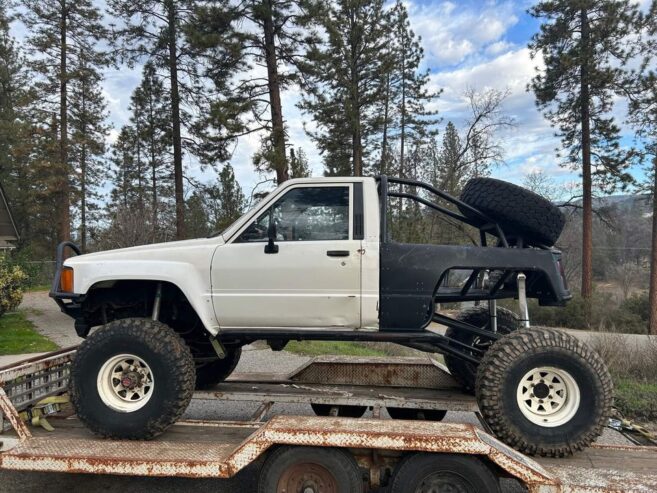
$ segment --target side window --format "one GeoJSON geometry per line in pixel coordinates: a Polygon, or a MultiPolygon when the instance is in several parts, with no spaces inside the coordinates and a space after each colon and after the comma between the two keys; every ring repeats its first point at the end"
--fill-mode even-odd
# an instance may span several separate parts
{"type": "Polygon", "coordinates": [[[246,228],[236,241],[238,243],[267,241],[270,218],[275,221],[277,232],[277,241],[302,241],[345,240],[349,239],[349,187],[306,187],[290,190],[246,228]]]}

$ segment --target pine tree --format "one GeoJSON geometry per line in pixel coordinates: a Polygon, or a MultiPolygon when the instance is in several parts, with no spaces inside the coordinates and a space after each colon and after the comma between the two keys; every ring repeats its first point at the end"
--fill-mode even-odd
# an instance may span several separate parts
{"type": "Polygon", "coordinates": [[[305,93],[299,107],[311,114],[316,125],[316,130],[307,130],[323,156],[326,176],[347,175],[361,176],[371,164],[369,157],[376,145],[376,140],[382,129],[381,103],[385,88],[386,74],[390,64],[386,49],[389,28],[388,15],[383,8],[384,0],[338,0],[327,5],[319,1],[313,13],[316,22],[325,35],[325,42],[311,47],[307,53],[307,61],[301,65],[304,76],[305,93]]]}
{"type": "Polygon", "coordinates": [[[131,125],[135,130],[134,159],[136,164],[137,184],[140,191],[140,200],[142,204],[149,199],[153,226],[157,229],[159,211],[163,206],[162,202],[171,198],[171,171],[170,146],[171,138],[170,109],[167,103],[167,97],[165,89],[152,64],[145,64],[143,71],[142,82],[132,95],[130,109],[132,114],[130,119],[131,125]]]}
{"type": "Polygon", "coordinates": [[[461,155],[462,147],[459,135],[454,124],[450,121],[446,126],[440,151],[438,177],[439,188],[444,191],[457,197],[464,183],[467,174],[467,170],[462,164],[461,155]]]}
{"type": "Polygon", "coordinates": [[[99,219],[100,203],[101,196],[99,190],[107,176],[105,157],[106,147],[105,143],[110,127],[106,122],[108,117],[107,104],[102,94],[102,76],[94,66],[93,61],[88,59],[90,53],[84,50],[73,63],[72,67],[77,76],[70,84],[70,127],[69,158],[74,170],[71,182],[73,192],[73,201],[79,206],[79,242],[82,253],[87,251],[90,226],[99,219]]]}
{"type": "Polygon", "coordinates": [[[235,176],[232,166],[228,164],[222,170],[219,175],[219,182],[212,192],[211,197],[218,206],[213,208],[213,219],[212,229],[215,231],[223,231],[242,215],[244,211],[245,202],[245,198],[241,188],[235,176]]]}
{"type": "Polygon", "coordinates": [[[398,167],[397,173],[403,178],[407,173],[406,150],[409,144],[413,145],[436,132],[431,129],[438,123],[437,112],[426,109],[428,104],[440,95],[428,91],[429,71],[420,72],[420,67],[424,54],[419,39],[411,29],[406,6],[398,0],[391,12],[389,21],[390,27],[389,33],[390,39],[388,44],[389,56],[384,93],[384,119],[381,158],[381,168],[385,169],[384,164],[387,158],[388,146],[397,141],[399,146],[398,167]]]}
{"type": "Polygon", "coordinates": [[[73,171],[70,158],[70,132],[69,123],[70,111],[69,104],[71,84],[81,76],[71,64],[84,55],[88,61],[87,70],[94,70],[108,63],[98,46],[107,36],[107,31],[103,25],[100,11],[91,0],[23,0],[20,17],[30,33],[27,39],[31,55],[30,66],[38,76],[35,86],[40,102],[41,124],[46,126],[53,112],[58,115],[57,127],[59,132],[58,140],[59,152],[56,161],[51,163],[56,182],[50,184],[56,199],[58,237],[60,241],[69,240],[71,231],[71,204],[73,197],[71,186],[73,171]]]}
{"type": "Polygon", "coordinates": [[[643,142],[643,154],[648,163],[645,182],[642,187],[651,195],[653,208],[652,221],[651,265],[650,270],[649,301],[649,333],[657,336],[657,72],[654,68],[654,62],[657,58],[657,2],[653,2],[648,12],[638,24],[642,29],[644,38],[641,44],[641,54],[644,59],[641,67],[638,71],[629,73],[626,87],[631,87],[629,110],[629,121],[636,129],[637,137],[643,142]]]}
{"type": "Polygon", "coordinates": [[[185,226],[183,151],[182,127],[191,128],[193,124],[191,117],[185,109],[204,102],[203,88],[199,83],[195,53],[186,41],[184,31],[188,29],[197,3],[195,0],[108,0],[108,9],[123,21],[124,25],[116,30],[115,37],[119,51],[123,58],[130,63],[149,61],[163,79],[168,81],[168,101],[171,119],[171,145],[173,152],[173,170],[176,213],[176,237],[183,240],[186,236],[185,226]]]}
{"type": "Polygon", "coordinates": [[[539,33],[534,36],[530,45],[533,57],[541,53],[546,67],[532,80],[531,87],[535,94],[538,106],[559,130],[563,145],[567,152],[566,165],[580,170],[582,175],[583,211],[582,283],[581,291],[583,298],[590,299],[592,292],[592,196],[594,184],[604,191],[612,190],[616,184],[629,182],[629,176],[626,172],[629,156],[620,146],[619,129],[610,113],[613,105],[614,92],[622,86],[623,66],[632,56],[633,44],[628,42],[627,35],[631,33],[637,16],[637,6],[627,0],[585,0],[574,2],[567,0],[544,0],[529,10],[532,16],[543,20],[539,33]]]}
{"type": "Polygon", "coordinates": [[[23,243],[30,238],[31,222],[30,224],[31,188],[32,181],[30,177],[29,161],[31,137],[28,114],[31,94],[29,90],[28,75],[25,68],[25,61],[18,45],[9,33],[11,21],[6,1],[0,0],[0,181],[12,204],[13,216],[18,224],[23,243]]]}
{"type": "Polygon", "coordinates": [[[276,183],[281,183],[289,178],[289,166],[286,159],[286,140],[281,97],[281,93],[295,78],[294,66],[312,31],[300,29],[301,19],[305,19],[305,13],[301,6],[305,0],[249,0],[236,3],[230,0],[221,0],[198,10],[191,38],[207,57],[208,71],[218,90],[224,93],[224,97],[211,102],[212,108],[206,125],[211,125],[222,134],[226,131],[234,135],[265,131],[260,150],[253,160],[258,171],[276,173],[276,183]],[[238,73],[234,81],[227,81],[227,75],[238,73]]]}
{"type": "Polygon", "coordinates": [[[301,178],[310,177],[311,175],[306,154],[301,147],[296,150],[292,147],[290,150],[289,162],[290,164],[290,178],[301,178]]]}

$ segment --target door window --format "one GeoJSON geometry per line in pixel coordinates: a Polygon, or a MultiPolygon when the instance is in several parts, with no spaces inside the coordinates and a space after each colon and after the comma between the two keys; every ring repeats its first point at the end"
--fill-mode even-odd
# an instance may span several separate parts
{"type": "Polygon", "coordinates": [[[292,189],[277,201],[266,211],[247,227],[237,239],[236,243],[253,242],[263,242],[268,240],[268,230],[271,219],[275,220],[277,235],[277,241],[308,241],[349,240],[349,187],[305,187],[292,189]]]}

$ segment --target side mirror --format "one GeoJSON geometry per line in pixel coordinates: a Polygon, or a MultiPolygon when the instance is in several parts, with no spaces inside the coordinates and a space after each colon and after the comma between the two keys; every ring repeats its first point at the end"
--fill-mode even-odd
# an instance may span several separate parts
{"type": "Polygon", "coordinates": [[[271,218],[268,229],[268,242],[264,249],[264,254],[276,254],[279,250],[279,246],[275,244],[276,236],[277,236],[276,227],[275,221],[271,218]]]}

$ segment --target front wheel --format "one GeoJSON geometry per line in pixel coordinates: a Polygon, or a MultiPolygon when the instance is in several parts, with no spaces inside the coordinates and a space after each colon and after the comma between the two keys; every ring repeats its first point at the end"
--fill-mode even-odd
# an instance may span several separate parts
{"type": "Polygon", "coordinates": [[[480,410],[487,424],[499,439],[525,453],[561,457],[588,446],[601,434],[611,412],[613,388],[611,377],[601,357],[576,338],[557,329],[523,329],[499,339],[485,354],[477,373],[476,394],[480,410]]]}
{"type": "Polygon", "coordinates": [[[162,433],[182,415],[192,398],[195,383],[194,362],[190,351],[181,338],[165,324],[147,319],[132,318],[113,321],[93,332],[80,346],[72,363],[70,386],[71,401],[79,419],[93,432],[105,437],[120,439],[150,439],[162,433]]]}

